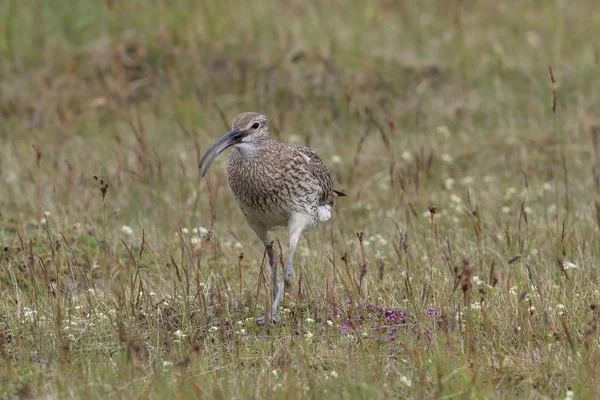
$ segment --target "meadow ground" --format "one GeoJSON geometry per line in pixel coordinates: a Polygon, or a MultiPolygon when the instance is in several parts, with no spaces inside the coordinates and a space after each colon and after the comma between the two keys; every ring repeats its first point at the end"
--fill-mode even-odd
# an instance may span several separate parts
{"type": "Polygon", "coordinates": [[[0,1],[0,321],[0,396],[10,398],[367,398],[599,398],[600,385],[598,316],[599,286],[600,164],[598,158],[600,86],[600,9],[585,1],[332,1],[173,1],[77,0],[25,2],[0,1]],[[330,168],[336,187],[346,192],[330,221],[302,237],[296,257],[296,276],[283,305],[283,324],[264,330],[253,322],[269,303],[261,243],[246,224],[227,187],[222,155],[203,180],[196,165],[205,148],[228,130],[231,119],[242,110],[267,113],[276,139],[313,146],[330,168]]]}

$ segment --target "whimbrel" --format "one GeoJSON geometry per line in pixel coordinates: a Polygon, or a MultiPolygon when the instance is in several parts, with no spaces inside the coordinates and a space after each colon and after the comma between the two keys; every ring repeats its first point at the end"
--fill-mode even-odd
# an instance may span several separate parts
{"type": "MultiPolygon", "coordinates": [[[[227,165],[228,183],[238,205],[244,214],[249,225],[264,244],[270,262],[273,299],[271,321],[279,322],[277,310],[284,291],[285,281],[289,282],[293,274],[293,259],[297,244],[302,232],[330,219],[331,209],[335,205],[337,196],[345,196],[341,192],[334,190],[329,172],[315,151],[307,147],[279,142],[270,138],[266,116],[253,112],[246,112],[235,117],[232,123],[232,130],[214,143],[202,157],[199,166],[201,168],[212,151],[217,148],[202,172],[202,178],[206,174],[211,164],[219,154],[229,147],[234,147],[228,156],[227,165]],[[268,231],[286,226],[289,237],[289,252],[283,278],[278,284],[277,275],[277,259],[268,231]]],[[[265,323],[265,317],[261,317],[256,320],[260,324],[265,323]]]]}

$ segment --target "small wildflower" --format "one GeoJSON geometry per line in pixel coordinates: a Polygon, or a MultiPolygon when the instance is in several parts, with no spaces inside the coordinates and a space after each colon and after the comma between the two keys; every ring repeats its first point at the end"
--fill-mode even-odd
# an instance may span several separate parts
{"type": "Polygon", "coordinates": [[[568,261],[564,261],[563,264],[563,268],[566,270],[573,269],[577,269],[580,267],[576,264],[568,261]]]}
{"type": "Polygon", "coordinates": [[[180,330],[176,330],[173,334],[176,338],[181,339],[185,338],[187,336],[180,330]]]}
{"type": "Polygon", "coordinates": [[[211,326],[209,329],[209,331],[213,332],[218,330],[218,327],[216,326],[211,326]]]}
{"type": "Polygon", "coordinates": [[[452,163],[454,160],[454,158],[450,155],[446,153],[444,153],[443,155],[442,153],[441,160],[444,162],[448,163],[452,163]]]}
{"type": "Polygon", "coordinates": [[[121,226],[121,232],[127,235],[133,235],[134,231],[133,230],[130,226],[126,225],[122,225],[124,226],[121,226]]]}
{"type": "Polygon", "coordinates": [[[455,179],[451,178],[446,178],[444,182],[444,186],[446,190],[450,190],[453,188],[455,181],[455,179]]]}
{"type": "Polygon", "coordinates": [[[331,159],[332,164],[341,164],[343,160],[342,161],[342,157],[336,154],[337,155],[333,155],[331,159]]]}
{"type": "Polygon", "coordinates": [[[336,378],[340,375],[334,370],[330,372],[330,376],[334,378],[336,378]]]}
{"type": "Polygon", "coordinates": [[[276,370],[272,370],[271,373],[273,376],[277,377],[278,375],[278,371],[276,370]]]}
{"type": "Polygon", "coordinates": [[[408,162],[412,161],[413,157],[411,153],[408,151],[404,151],[401,156],[403,160],[408,162]]]}
{"type": "Polygon", "coordinates": [[[454,203],[459,204],[463,201],[462,200],[458,195],[454,194],[453,193],[450,197],[450,200],[454,203]]]}
{"type": "Polygon", "coordinates": [[[163,368],[165,368],[172,367],[173,363],[172,362],[167,360],[163,360],[162,363],[163,368]]]}
{"type": "Polygon", "coordinates": [[[506,190],[504,197],[505,200],[508,200],[514,196],[517,192],[516,188],[512,187],[511,187],[506,190]]]}
{"type": "Polygon", "coordinates": [[[208,233],[210,231],[204,227],[200,226],[192,229],[193,233],[200,235],[204,235],[208,233]]]}
{"type": "Polygon", "coordinates": [[[411,387],[412,386],[412,382],[409,377],[403,376],[401,377],[400,378],[400,382],[407,387],[411,387]]]}
{"type": "Polygon", "coordinates": [[[308,330],[305,334],[306,339],[310,340],[315,335],[311,332],[309,331],[308,330]]]}
{"type": "Polygon", "coordinates": [[[574,396],[574,392],[572,390],[568,390],[567,389],[566,394],[565,400],[573,400],[574,396]]]}
{"type": "Polygon", "coordinates": [[[332,324],[334,323],[330,320],[327,320],[326,323],[330,326],[334,325],[332,324]]]}
{"type": "Polygon", "coordinates": [[[309,317],[308,316],[305,320],[306,323],[313,323],[314,321],[315,320],[309,317]]]}
{"type": "Polygon", "coordinates": [[[501,211],[505,214],[511,213],[510,212],[510,208],[506,206],[502,207],[501,211]]]}

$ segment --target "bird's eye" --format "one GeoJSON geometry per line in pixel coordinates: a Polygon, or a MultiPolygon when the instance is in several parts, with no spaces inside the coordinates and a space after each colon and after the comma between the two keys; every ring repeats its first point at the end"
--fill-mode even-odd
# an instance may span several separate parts
{"type": "Polygon", "coordinates": [[[252,126],[253,129],[258,129],[260,126],[261,125],[257,122],[255,122],[252,126]]]}

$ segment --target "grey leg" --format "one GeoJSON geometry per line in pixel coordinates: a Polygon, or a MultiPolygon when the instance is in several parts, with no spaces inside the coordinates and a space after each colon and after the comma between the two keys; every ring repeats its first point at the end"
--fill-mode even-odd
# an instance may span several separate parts
{"type": "Polygon", "coordinates": [[[273,241],[271,243],[265,246],[271,269],[272,292],[273,299],[275,299],[277,291],[277,260],[276,253],[273,247],[273,241]]]}
{"type": "MultiPolygon", "coordinates": [[[[260,224],[248,221],[250,226],[261,240],[265,246],[271,269],[272,293],[273,299],[276,299],[277,289],[277,257],[272,242],[269,237],[268,232],[264,226],[260,224]]],[[[258,325],[265,325],[266,316],[261,316],[256,319],[258,325]]],[[[271,321],[278,322],[279,320],[275,309],[272,312],[271,321]]]]}
{"type": "Polygon", "coordinates": [[[285,289],[285,281],[290,281],[293,275],[293,259],[298,241],[302,232],[311,221],[312,217],[302,214],[293,214],[288,224],[288,230],[290,245],[288,259],[286,265],[285,273],[284,277],[279,284],[277,294],[274,301],[272,309],[273,309],[273,315],[276,315],[277,310],[285,289]]]}

